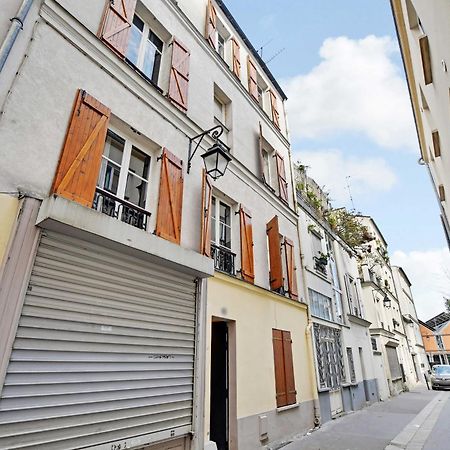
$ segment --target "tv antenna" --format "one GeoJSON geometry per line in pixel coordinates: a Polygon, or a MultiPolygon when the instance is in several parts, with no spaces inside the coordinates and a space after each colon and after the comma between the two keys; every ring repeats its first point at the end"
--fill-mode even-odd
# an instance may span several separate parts
{"type": "Polygon", "coordinates": [[[271,57],[267,60],[266,59],[265,64],[268,64],[278,56],[285,50],[284,46],[283,48],[279,50],[271,57]]]}
{"type": "Polygon", "coordinates": [[[260,56],[262,59],[263,55],[263,51],[266,46],[270,44],[273,40],[273,38],[272,38],[269,40],[258,49],[257,52],[260,56]]]}
{"type": "Polygon", "coordinates": [[[350,178],[351,178],[350,176],[346,176],[346,185],[349,195],[350,200],[352,207],[352,211],[354,212],[356,211],[352,195],[351,191],[350,178]]]}

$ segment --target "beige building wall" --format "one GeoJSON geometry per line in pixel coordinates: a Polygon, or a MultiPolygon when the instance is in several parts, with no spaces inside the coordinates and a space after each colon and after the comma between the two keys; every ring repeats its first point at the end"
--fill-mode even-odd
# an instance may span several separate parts
{"type": "Polygon", "coordinates": [[[4,260],[8,247],[10,239],[17,217],[20,202],[17,196],[13,196],[6,194],[0,194],[0,272],[1,274],[1,269],[5,261],[4,260]]]}

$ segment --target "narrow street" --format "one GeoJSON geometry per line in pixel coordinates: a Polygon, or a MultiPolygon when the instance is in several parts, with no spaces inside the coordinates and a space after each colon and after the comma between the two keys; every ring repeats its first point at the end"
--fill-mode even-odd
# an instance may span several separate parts
{"type": "Polygon", "coordinates": [[[375,404],[358,412],[352,413],[324,424],[319,430],[312,432],[308,435],[298,437],[291,443],[282,448],[286,450],[385,450],[396,450],[402,448],[418,450],[422,448],[428,450],[444,450],[449,448],[450,434],[450,429],[448,420],[450,412],[450,392],[434,391],[421,387],[410,392],[404,393],[388,401],[375,404]]]}

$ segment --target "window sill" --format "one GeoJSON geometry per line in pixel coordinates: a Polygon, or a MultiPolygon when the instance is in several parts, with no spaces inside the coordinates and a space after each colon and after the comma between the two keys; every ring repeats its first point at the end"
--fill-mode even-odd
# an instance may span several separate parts
{"type": "Polygon", "coordinates": [[[300,403],[296,403],[294,404],[288,405],[281,407],[277,407],[276,412],[279,413],[300,407],[300,403]]]}
{"type": "Polygon", "coordinates": [[[333,389],[329,388],[325,387],[326,388],[318,388],[318,392],[320,393],[324,393],[329,392],[333,389]]]}
{"type": "Polygon", "coordinates": [[[126,58],[124,58],[125,63],[131,67],[134,71],[144,79],[153,87],[160,93],[163,94],[163,90],[155,83],[143,72],[129,60],[126,58]]]}

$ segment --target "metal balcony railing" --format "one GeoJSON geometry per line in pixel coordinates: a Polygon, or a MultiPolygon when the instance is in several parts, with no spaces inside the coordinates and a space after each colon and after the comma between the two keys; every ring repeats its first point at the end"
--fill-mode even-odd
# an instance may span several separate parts
{"type": "Polygon", "coordinates": [[[122,221],[142,230],[146,230],[151,213],[140,207],[117,197],[113,194],[97,187],[92,205],[92,209],[122,221]]]}
{"type": "Polygon", "coordinates": [[[235,276],[235,260],[236,254],[232,252],[228,249],[218,246],[214,244],[211,244],[211,257],[213,258],[214,262],[215,269],[229,274],[235,276]]]}

